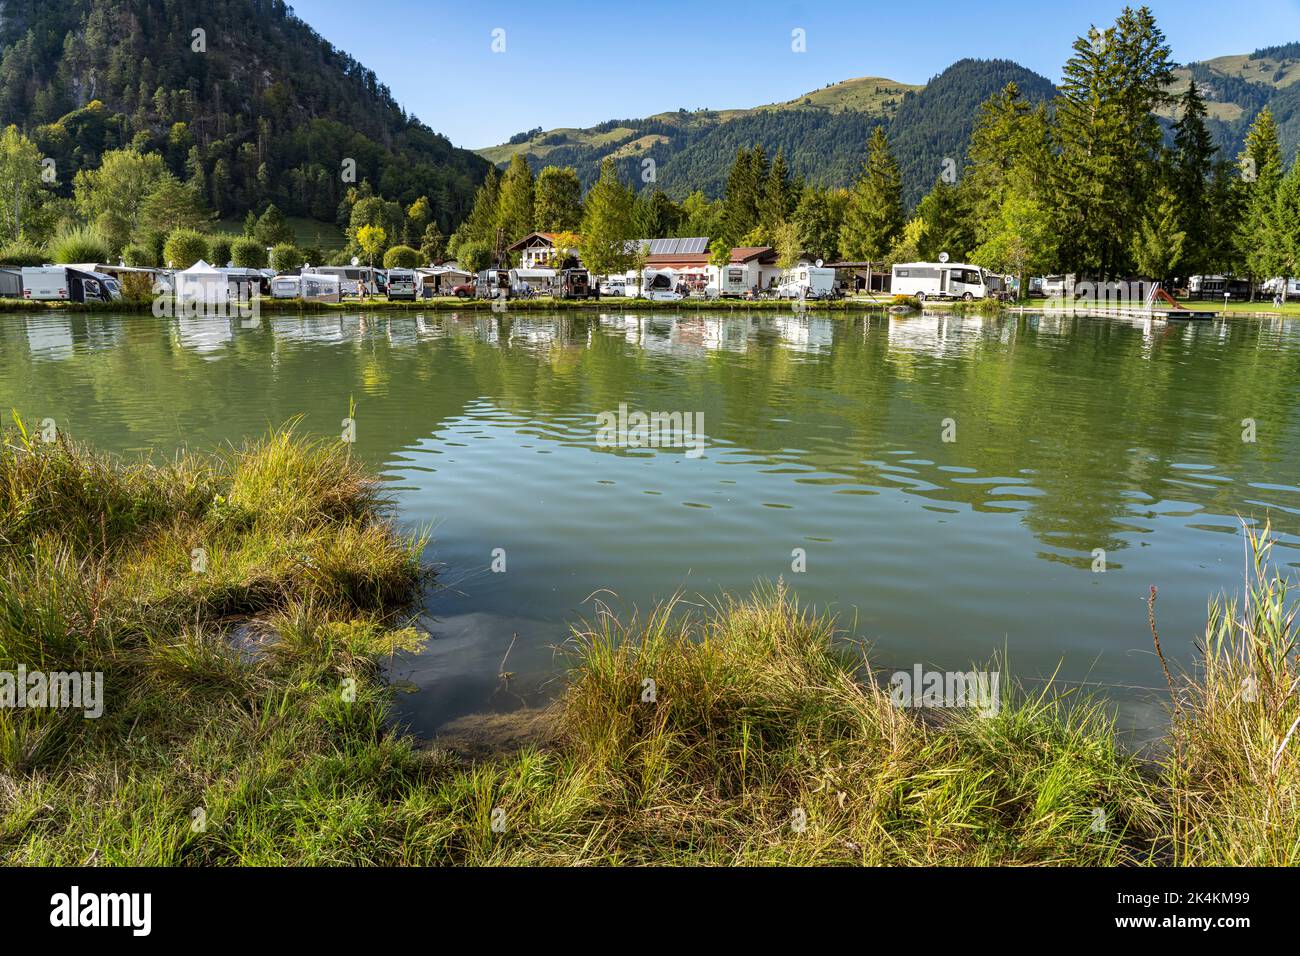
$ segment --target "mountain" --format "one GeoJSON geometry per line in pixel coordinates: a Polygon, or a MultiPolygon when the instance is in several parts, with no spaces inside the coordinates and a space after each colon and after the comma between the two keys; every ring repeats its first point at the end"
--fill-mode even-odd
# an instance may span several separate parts
{"type": "Polygon", "coordinates": [[[161,153],[178,177],[200,180],[209,203],[224,218],[275,202],[287,215],[334,222],[350,182],[344,176],[344,160],[356,160],[356,184],[368,180],[383,197],[408,204],[427,194],[442,230],[448,231],[465,216],[489,164],[473,152],[459,148],[402,110],[374,73],[320,37],[280,0],[204,0],[201,10],[172,0],[0,0],[0,124],[18,124],[56,164],[61,191],[68,196],[76,171],[97,166],[102,152],[135,143],[161,153]]]}
{"type": "Polygon", "coordinates": [[[1289,159],[1300,146],[1300,41],[1261,49],[1247,55],[1230,55],[1184,65],[1177,69],[1173,92],[1182,92],[1193,78],[1207,100],[1209,124],[1217,142],[1231,159],[1238,154],[1251,124],[1262,108],[1268,106],[1277,121],[1280,141],[1284,156],[1289,159]]]}
{"type": "Polygon", "coordinates": [[[875,125],[886,124],[903,172],[906,201],[914,204],[934,182],[946,157],[963,157],[978,105],[1013,80],[1031,101],[1047,101],[1055,91],[1050,81],[1010,61],[963,59],[921,87],[879,77],[861,77],[834,84],[784,102],[747,109],[662,113],[643,119],[612,120],[589,129],[532,130],[513,137],[510,142],[478,151],[497,165],[522,152],[535,169],[545,165],[575,166],[585,187],[596,180],[602,159],[613,156],[627,182],[643,182],[642,163],[648,157],[655,160],[655,185],[678,200],[696,189],[715,197],[722,193],[736,149],[761,144],[770,157],[782,149],[793,173],[824,185],[848,186],[859,172],[867,139],[875,125]]]}
{"type": "MultiPolygon", "coordinates": [[[[960,163],[965,154],[979,104],[1013,80],[1031,102],[1049,102],[1056,92],[1051,81],[1011,61],[962,59],[920,87],[874,76],[848,80],[785,102],[748,109],[663,113],[643,119],[615,119],[588,129],[529,130],[507,143],[477,151],[499,166],[521,152],[535,169],[548,164],[574,166],[585,187],[595,181],[601,160],[612,155],[626,181],[642,183],[642,160],[655,159],[655,184],[678,200],[698,188],[713,197],[721,196],[736,148],[761,144],[770,156],[782,148],[793,171],[823,185],[847,186],[857,174],[872,127],[884,123],[903,174],[905,202],[912,207],[930,189],[948,157],[960,163]]],[[[1284,153],[1289,159],[1300,146],[1300,42],[1178,66],[1170,92],[1181,93],[1194,78],[1207,100],[1210,127],[1226,158],[1236,158],[1250,125],[1265,105],[1276,117],[1284,153]]],[[[1162,116],[1168,128],[1177,116],[1171,107],[1162,116]]]]}

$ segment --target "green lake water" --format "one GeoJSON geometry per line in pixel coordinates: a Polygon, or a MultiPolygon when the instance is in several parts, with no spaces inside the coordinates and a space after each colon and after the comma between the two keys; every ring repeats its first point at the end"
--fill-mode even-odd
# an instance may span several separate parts
{"type": "Polygon", "coordinates": [[[434,529],[427,559],[442,567],[420,619],[431,636],[425,653],[395,662],[394,675],[418,688],[399,697],[400,717],[425,735],[464,714],[536,704],[554,692],[568,623],[595,612],[597,598],[622,610],[682,593],[707,598],[783,577],[803,601],[837,612],[849,636],[869,642],[881,668],[961,670],[1006,651],[1011,674],[1032,687],[1051,673],[1114,698],[1125,726],[1146,732],[1161,725],[1166,699],[1145,616],[1148,588],[1159,587],[1158,618],[1165,652],[1186,664],[1213,592],[1240,590],[1243,566],[1241,520],[1273,522],[1279,562],[1300,567],[1300,322],[1245,320],[1185,324],[1027,315],[999,317],[652,313],[264,316],[258,323],[61,313],[0,316],[0,406],[116,453],[165,455],[182,446],[201,450],[262,433],[297,416],[309,433],[337,435],[354,398],[357,454],[386,478],[403,524],[434,529]],[[702,414],[706,448],[699,458],[679,448],[604,448],[596,416],[620,408],[702,414]],[[495,549],[505,552],[505,573],[491,570],[495,549]],[[1243,419],[1253,420],[1256,441],[1243,441],[1243,419]],[[795,548],[805,554],[806,571],[792,570],[795,548]],[[1105,551],[1105,573],[1093,571],[1097,548],[1105,551]],[[508,648],[509,684],[497,678],[508,648]]]}

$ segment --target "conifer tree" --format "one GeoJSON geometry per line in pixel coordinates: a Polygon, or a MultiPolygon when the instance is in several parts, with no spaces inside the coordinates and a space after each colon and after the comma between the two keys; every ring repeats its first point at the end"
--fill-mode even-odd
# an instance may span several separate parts
{"type": "Polygon", "coordinates": [[[881,261],[887,258],[905,223],[901,197],[901,175],[898,166],[890,152],[887,137],[882,127],[878,126],[873,130],[868,146],[868,155],[858,179],[851,191],[840,234],[841,254],[849,260],[881,261]]]}

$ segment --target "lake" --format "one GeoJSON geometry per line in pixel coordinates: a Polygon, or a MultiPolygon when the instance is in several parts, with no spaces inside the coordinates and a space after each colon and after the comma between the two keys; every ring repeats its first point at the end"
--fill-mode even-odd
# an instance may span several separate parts
{"type": "Polygon", "coordinates": [[[1246,319],[1185,324],[1039,315],[978,317],[791,313],[400,313],[264,317],[256,323],[106,314],[11,314],[0,317],[0,408],[15,407],[29,424],[51,417],[71,436],[116,453],[166,455],[181,447],[203,450],[258,434],[300,416],[304,432],[337,436],[354,399],[357,455],[384,476],[404,527],[433,529],[427,559],[441,568],[420,620],[431,636],[425,653],[395,662],[401,719],[426,736],[461,716],[540,703],[556,691],[568,626],[605,603],[624,610],[682,593],[695,602],[783,578],[804,602],[838,613],[848,637],[867,642],[882,668],[962,670],[1006,652],[1010,675],[1032,688],[1049,675],[1114,699],[1124,726],[1144,734],[1162,725],[1167,697],[1147,626],[1147,589],[1159,587],[1158,622],[1165,653],[1187,664],[1211,594],[1241,589],[1244,521],[1273,523],[1281,563],[1300,567],[1300,322],[1246,319]],[[699,414],[704,447],[619,447],[600,434],[601,414],[628,411],[699,414]]]}

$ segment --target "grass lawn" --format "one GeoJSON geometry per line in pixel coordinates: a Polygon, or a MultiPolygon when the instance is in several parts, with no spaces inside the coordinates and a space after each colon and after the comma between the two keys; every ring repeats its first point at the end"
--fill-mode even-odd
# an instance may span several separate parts
{"type": "Polygon", "coordinates": [[[857,648],[837,641],[834,621],[802,608],[780,587],[690,613],[671,604],[627,621],[605,614],[573,631],[567,687],[556,706],[523,717],[544,731],[515,749],[470,759],[392,731],[382,659],[421,640],[403,616],[420,579],[421,540],[398,536],[373,483],[338,442],[308,442],[287,431],[210,457],[184,455],[162,468],[104,458],[62,439],[47,444],[17,427],[0,442],[0,670],[101,672],[106,682],[101,718],[40,707],[0,708],[0,857],[12,864],[1292,864],[1300,862],[1300,744],[1291,739],[1298,717],[1295,609],[1283,583],[1263,572],[1266,542],[1243,603],[1212,606],[1200,666],[1180,681],[1170,735],[1154,763],[1123,752],[1105,706],[1006,686],[996,715],[896,708],[857,648]]]}

